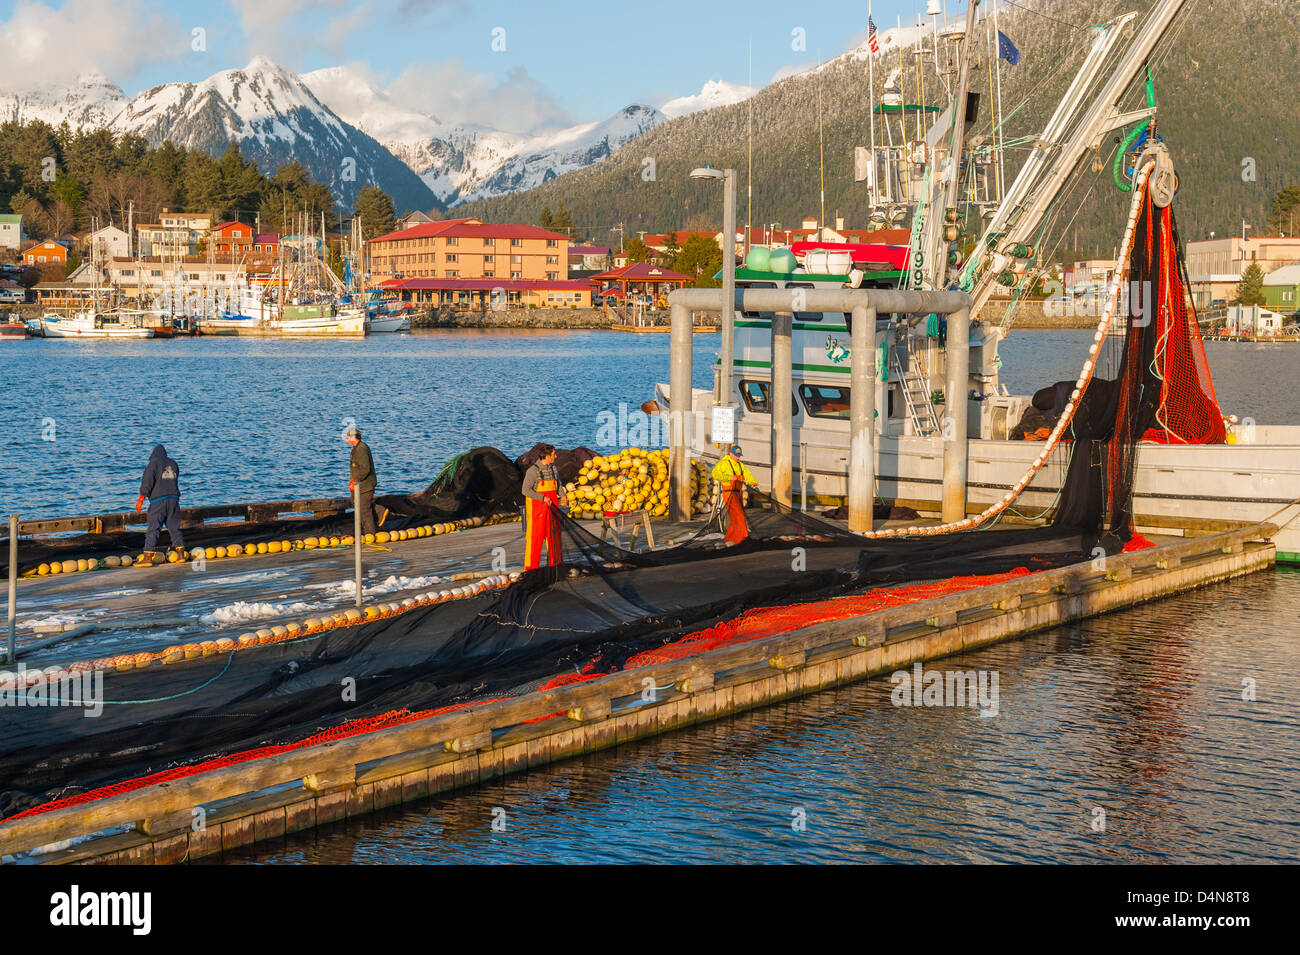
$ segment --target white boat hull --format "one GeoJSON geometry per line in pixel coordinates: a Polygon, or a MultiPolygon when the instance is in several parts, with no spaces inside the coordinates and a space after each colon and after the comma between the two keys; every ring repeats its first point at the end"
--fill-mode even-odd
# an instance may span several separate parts
{"type": "Polygon", "coordinates": [[[154,337],[154,330],[150,328],[125,326],[115,327],[96,327],[92,324],[66,320],[50,320],[42,319],[40,325],[42,337],[49,338],[76,339],[149,339],[154,337]]]}
{"type": "Polygon", "coordinates": [[[334,316],[304,319],[259,321],[252,318],[232,318],[204,320],[199,323],[200,333],[206,335],[229,335],[259,337],[364,337],[367,332],[365,316],[361,311],[351,312],[341,312],[334,316]]]}
{"type": "Polygon", "coordinates": [[[392,333],[410,331],[410,325],[409,318],[404,315],[382,315],[369,318],[369,333],[392,333]]]}
{"type": "MultiPolygon", "coordinates": [[[[1289,522],[1274,538],[1281,560],[1300,561],[1300,505],[1286,507],[1300,499],[1300,426],[1257,426],[1247,442],[1230,445],[1173,445],[1146,443],[1139,445],[1134,486],[1134,510],[1138,528],[1157,533],[1194,533],[1230,522],[1289,522]]],[[[943,442],[939,437],[877,435],[875,497],[938,514],[942,487],[943,442]]],[[[847,499],[848,421],[836,418],[813,418],[800,407],[793,422],[793,485],[797,499],[805,488],[810,499],[830,506],[847,499]]],[[[1022,477],[1042,449],[1041,442],[969,438],[968,443],[968,510],[973,514],[1000,500],[1022,477]]],[[[737,440],[761,487],[771,488],[771,416],[745,411],[737,424],[737,440]]],[[[1014,505],[1019,516],[1036,517],[1054,505],[1070,449],[1064,442],[1014,505]]],[[[694,451],[715,455],[707,410],[712,404],[712,392],[696,389],[693,398],[697,424],[694,451]]],[[[658,404],[667,409],[668,387],[657,386],[658,404]]]]}

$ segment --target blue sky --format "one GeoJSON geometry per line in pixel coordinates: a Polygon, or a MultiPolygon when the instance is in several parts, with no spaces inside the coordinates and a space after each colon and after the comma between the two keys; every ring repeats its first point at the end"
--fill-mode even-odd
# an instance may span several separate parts
{"type": "MultiPolygon", "coordinates": [[[[0,69],[0,84],[13,84],[15,73],[25,76],[96,67],[130,94],[161,82],[202,79],[220,70],[243,66],[254,54],[264,54],[298,72],[346,63],[359,69],[382,89],[400,79],[399,89],[417,92],[421,107],[436,112],[484,111],[488,125],[545,127],[603,118],[633,101],[658,105],[672,97],[696,93],[708,78],[744,84],[749,78],[748,51],[752,36],[754,86],[765,86],[773,77],[843,52],[865,37],[866,0],[822,0],[814,4],[753,0],[743,3],[706,3],[665,0],[655,3],[560,0],[186,0],[45,0],[16,2],[0,2],[0,30],[18,41],[19,56],[0,69]],[[795,49],[795,28],[804,31],[803,49],[795,49]]],[[[915,21],[925,0],[874,0],[873,13],[879,29],[915,21]]]]}

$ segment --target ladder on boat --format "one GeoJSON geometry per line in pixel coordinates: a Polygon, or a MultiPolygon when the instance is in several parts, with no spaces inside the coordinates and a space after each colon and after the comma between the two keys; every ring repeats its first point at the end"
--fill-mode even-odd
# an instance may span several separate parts
{"type": "Polygon", "coordinates": [[[899,382],[914,435],[928,437],[940,434],[941,428],[929,391],[929,378],[919,370],[919,361],[912,355],[909,336],[904,335],[891,351],[892,366],[891,370],[899,382]]]}

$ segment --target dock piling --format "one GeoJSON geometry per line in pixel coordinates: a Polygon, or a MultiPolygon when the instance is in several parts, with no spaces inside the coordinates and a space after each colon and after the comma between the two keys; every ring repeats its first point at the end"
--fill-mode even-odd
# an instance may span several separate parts
{"type": "Polygon", "coordinates": [[[360,499],[360,489],[354,486],[353,493],[354,525],[354,545],[355,567],[356,597],[355,606],[361,608],[363,601],[362,572],[362,544],[363,538],[361,530],[360,499]]]}
{"type": "Polygon", "coordinates": [[[16,513],[9,516],[9,550],[8,615],[8,633],[6,663],[12,665],[16,658],[16,604],[17,582],[19,517],[16,513]]]}
{"type": "Polygon", "coordinates": [[[857,305],[851,311],[851,330],[850,444],[848,510],[849,530],[856,532],[867,532],[873,529],[875,437],[876,308],[857,305]]]}
{"type": "Polygon", "coordinates": [[[968,307],[953,312],[948,316],[946,346],[945,418],[942,429],[943,451],[942,519],[946,523],[961,521],[966,518],[968,464],[968,402],[970,315],[968,307]]]}
{"type": "Polygon", "coordinates": [[[771,324],[771,418],[772,422],[771,443],[771,460],[772,466],[771,497],[780,504],[790,508],[792,501],[792,432],[793,428],[792,333],[793,314],[788,311],[773,312],[771,324]]]}
{"type": "Polygon", "coordinates": [[[692,313],[687,304],[676,302],[671,305],[670,322],[670,520],[677,522],[689,521],[691,513],[690,463],[688,457],[689,438],[686,430],[691,426],[693,411],[692,372],[693,325],[692,313]]]}

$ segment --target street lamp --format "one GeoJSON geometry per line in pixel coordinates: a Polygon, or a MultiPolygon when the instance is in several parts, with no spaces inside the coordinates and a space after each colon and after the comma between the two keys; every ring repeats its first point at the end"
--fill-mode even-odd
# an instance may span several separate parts
{"type": "Polygon", "coordinates": [[[689,176],[693,180],[720,180],[724,184],[722,298],[720,372],[714,391],[715,404],[730,405],[731,399],[734,347],[735,258],[736,220],[736,171],[732,169],[719,170],[708,166],[693,169],[689,176]]]}

